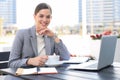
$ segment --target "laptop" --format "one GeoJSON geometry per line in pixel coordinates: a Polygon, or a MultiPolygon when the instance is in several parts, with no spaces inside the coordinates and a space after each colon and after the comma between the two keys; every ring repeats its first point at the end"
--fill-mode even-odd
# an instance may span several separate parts
{"type": "Polygon", "coordinates": [[[115,53],[117,38],[117,36],[113,35],[104,35],[106,36],[102,36],[100,49],[99,58],[96,60],[91,60],[87,62],[81,64],[75,65],[71,65],[67,68],[69,69],[73,69],[86,70],[100,70],[106,67],[111,65],[113,62],[115,53]]]}

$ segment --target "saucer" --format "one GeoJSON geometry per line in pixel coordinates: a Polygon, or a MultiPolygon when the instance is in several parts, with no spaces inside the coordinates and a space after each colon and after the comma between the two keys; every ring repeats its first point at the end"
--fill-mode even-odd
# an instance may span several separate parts
{"type": "Polygon", "coordinates": [[[59,66],[63,64],[63,62],[61,61],[55,61],[57,62],[49,63],[45,63],[46,66],[59,66]]]}

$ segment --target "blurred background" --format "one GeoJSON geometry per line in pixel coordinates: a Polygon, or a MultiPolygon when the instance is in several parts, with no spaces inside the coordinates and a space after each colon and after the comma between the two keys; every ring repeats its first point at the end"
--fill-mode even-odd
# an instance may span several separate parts
{"type": "MultiPolygon", "coordinates": [[[[52,16],[52,21],[48,27],[55,31],[54,32],[58,34],[58,35],[63,41],[65,43],[71,54],[84,55],[89,54],[87,55],[92,54],[97,51],[99,51],[99,45],[101,37],[98,36],[101,35],[117,35],[119,39],[120,31],[120,0],[0,0],[0,50],[10,50],[17,30],[20,29],[24,28],[28,28],[34,25],[34,21],[33,16],[34,10],[37,4],[44,2],[49,3],[52,8],[53,11],[52,16]],[[95,37],[90,37],[93,36],[95,37]]],[[[117,44],[118,49],[116,49],[116,56],[117,58],[120,53],[119,50],[119,41],[117,44]]],[[[118,60],[118,58],[115,59],[118,60]]]]}

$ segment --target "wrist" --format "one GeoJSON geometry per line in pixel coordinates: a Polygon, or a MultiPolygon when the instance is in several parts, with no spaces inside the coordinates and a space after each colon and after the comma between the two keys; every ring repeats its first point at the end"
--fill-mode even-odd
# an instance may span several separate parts
{"type": "Polygon", "coordinates": [[[56,39],[57,38],[57,34],[55,33],[54,32],[53,39],[56,39]]]}
{"type": "Polygon", "coordinates": [[[54,34],[53,38],[56,43],[59,43],[60,41],[60,40],[56,34],[54,34]]]}
{"type": "Polygon", "coordinates": [[[29,58],[26,63],[28,64],[26,65],[31,65],[31,58],[29,58]]]}

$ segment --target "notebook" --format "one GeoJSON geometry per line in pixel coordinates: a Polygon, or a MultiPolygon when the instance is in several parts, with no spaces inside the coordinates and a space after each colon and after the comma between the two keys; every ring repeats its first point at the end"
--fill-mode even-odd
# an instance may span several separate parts
{"type": "Polygon", "coordinates": [[[58,72],[55,67],[35,67],[33,68],[18,68],[16,72],[16,75],[25,75],[38,74],[57,74],[58,72]]]}
{"type": "Polygon", "coordinates": [[[92,60],[88,62],[76,65],[72,65],[68,67],[68,69],[72,69],[87,70],[100,70],[112,64],[114,59],[116,44],[117,40],[117,36],[111,35],[105,35],[107,36],[102,36],[100,49],[99,58],[96,60],[92,60]]]}

